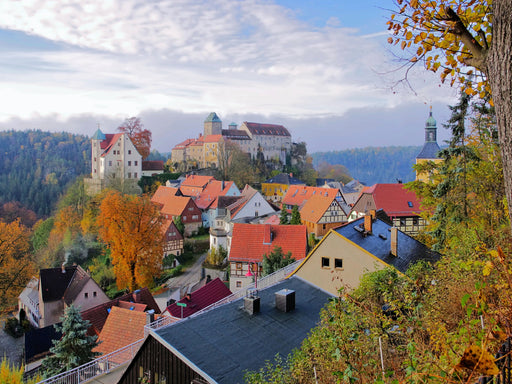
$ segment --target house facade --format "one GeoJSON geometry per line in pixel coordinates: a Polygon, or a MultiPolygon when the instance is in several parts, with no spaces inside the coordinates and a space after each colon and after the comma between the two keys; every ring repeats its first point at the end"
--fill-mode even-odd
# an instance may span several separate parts
{"type": "Polygon", "coordinates": [[[230,290],[233,292],[243,289],[253,282],[259,275],[261,278],[263,255],[268,255],[278,247],[282,248],[283,256],[291,251],[292,259],[299,260],[306,256],[307,246],[307,242],[306,229],[304,225],[281,225],[259,224],[250,224],[234,223],[232,232],[228,257],[230,268],[230,290]]]}
{"type": "Polygon", "coordinates": [[[163,251],[163,257],[170,255],[178,256],[182,254],[184,250],[184,238],[177,228],[173,221],[167,219],[163,224],[163,229],[164,233],[165,243],[163,251]]]}
{"type": "Polygon", "coordinates": [[[18,306],[19,312],[24,311],[25,313],[26,319],[28,319],[30,323],[33,327],[38,328],[41,316],[39,310],[39,280],[37,277],[33,277],[26,286],[18,298],[18,306]]]}
{"type": "Polygon", "coordinates": [[[410,266],[419,261],[436,262],[441,256],[413,238],[377,218],[368,215],[329,231],[292,274],[302,278],[322,288],[334,295],[339,295],[340,288],[353,289],[358,287],[360,279],[364,274],[388,267],[396,268],[400,273],[405,273],[410,266]]]}
{"type": "Polygon", "coordinates": [[[323,237],[331,228],[335,228],[348,221],[348,212],[346,213],[339,202],[336,198],[320,195],[315,195],[308,199],[302,206],[299,211],[300,212],[302,224],[306,226],[308,234],[312,234],[317,238],[323,237]]]}
{"type": "Polygon", "coordinates": [[[281,173],[268,179],[261,184],[261,192],[265,197],[268,200],[276,204],[280,203],[285,195],[290,185],[298,185],[305,186],[305,183],[289,174],[285,173],[281,173]]]}
{"type": "Polygon", "coordinates": [[[362,217],[372,211],[383,210],[391,220],[393,225],[401,231],[410,235],[414,235],[426,227],[427,221],[421,215],[421,201],[413,191],[407,190],[403,184],[399,183],[393,184],[376,184],[370,187],[366,187],[361,193],[358,199],[352,208],[349,221],[362,217]]]}
{"type": "Polygon", "coordinates": [[[88,194],[95,195],[105,188],[114,188],[129,193],[140,193],[141,191],[137,183],[142,175],[142,157],[139,153],[129,137],[126,133],[108,134],[104,134],[99,128],[91,139],[91,177],[84,179],[86,190],[88,194]]]}

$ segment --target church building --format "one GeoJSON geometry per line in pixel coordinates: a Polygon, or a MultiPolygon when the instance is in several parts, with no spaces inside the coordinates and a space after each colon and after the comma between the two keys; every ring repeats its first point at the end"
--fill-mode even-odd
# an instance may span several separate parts
{"type": "MultiPolygon", "coordinates": [[[[437,157],[440,148],[437,142],[437,130],[436,121],[433,117],[432,112],[432,108],[430,108],[429,116],[425,124],[425,141],[422,149],[416,157],[416,165],[421,164],[426,162],[431,161],[438,163],[443,160],[437,157]]],[[[429,182],[429,175],[425,172],[420,172],[416,171],[416,180],[418,181],[429,182]]]]}

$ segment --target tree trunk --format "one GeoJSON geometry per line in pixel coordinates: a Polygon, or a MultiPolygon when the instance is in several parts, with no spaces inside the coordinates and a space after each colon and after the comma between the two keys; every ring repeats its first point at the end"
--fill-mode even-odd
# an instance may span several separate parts
{"type": "Polygon", "coordinates": [[[497,123],[499,135],[499,140],[503,164],[504,180],[506,195],[509,206],[509,218],[512,226],[511,205],[512,207],[512,8],[509,0],[493,0],[493,35],[490,49],[487,58],[487,72],[496,112],[497,123]]]}

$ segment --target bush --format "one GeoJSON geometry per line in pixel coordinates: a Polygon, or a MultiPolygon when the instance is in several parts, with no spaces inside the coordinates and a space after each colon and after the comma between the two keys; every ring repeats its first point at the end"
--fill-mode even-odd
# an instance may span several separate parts
{"type": "Polygon", "coordinates": [[[24,333],[24,329],[22,325],[18,322],[18,319],[14,317],[9,317],[6,321],[4,325],[4,331],[11,336],[17,338],[21,337],[24,333]]]}

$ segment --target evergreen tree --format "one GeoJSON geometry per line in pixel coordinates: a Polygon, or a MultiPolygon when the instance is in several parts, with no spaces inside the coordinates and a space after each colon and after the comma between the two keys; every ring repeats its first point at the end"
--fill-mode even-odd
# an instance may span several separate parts
{"type": "Polygon", "coordinates": [[[264,276],[272,273],[294,262],[291,252],[286,253],[288,254],[283,254],[282,248],[276,246],[272,252],[267,256],[266,253],[263,257],[262,267],[264,276]]]}
{"type": "Polygon", "coordinates": [[[72,369],[88,362],[92,360],[100,354],[92,351],[97,345],[97,336],[88,336],[87,333],[90,323],[82,319],[79,309],[72,305],[66,309],[64,316],[61,318],[62,326],[55,325],[56,330],[62,332],[62,339],[53,341],[54,346],[50,350],[53,354],[44,359],[42,363],[42,369],[45,377],[50,377],[72,369]]]}
{"type": "Polygon", "coordinates": [[[299,210],[297,205],[294,205],[292,209],[291,216],[290,224],[293,225],[300,225],[301,223],[301,218],[299,210]]]}
{"type": "Polygon", "coordinates": [[[288,215],[287,211],[284,204],[283,203],[281,207],[280,220],[280,224],[283,225],[287,225],[289,224],[288,215]]]}

